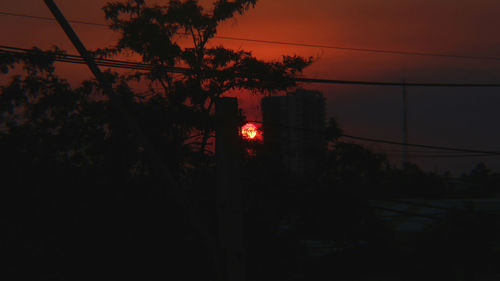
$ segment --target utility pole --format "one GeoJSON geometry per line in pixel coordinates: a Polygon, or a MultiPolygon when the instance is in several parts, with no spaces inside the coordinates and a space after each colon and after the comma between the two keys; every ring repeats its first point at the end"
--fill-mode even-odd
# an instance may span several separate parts
{"type": "Polygon", "coordinates": [[[223,97],[217,99],[216,106],[216,210],[217,221],[216,219],[218,237],[220,245],[220,254],[224,270],[224,281],[245,281],[245,255],[243,237],[243,191],[240,178],[241,144],[238,132],[238,104],[236,98],[223,97]]]}
{"type": "Polygon", "coordinates": [[[408,134],[407,113],[407,99],[406,84],[404,80],[402,90],[404,91],[402,92],[403,96],[403,141],[404,145],[403,150],[403,160],[402,165],[404,169],[405,166],[408,162],[408,134]]]}
{"type": "Polygon", "coordinates": [[[215,237],[208,230],[208,226],[204,221],[199,218],[199,213],[196,208],[187,195],[178,185],[161,159],[155,151],[154,147],[144,135],[136,120],[132,118],[125,106],[120,96],[115,93],[111,84],[105,79],[103,74],[95,62],[93,57],[89,53],[66,19],[53,0],[43,0],[79,53],[85,60],[89,68],[94,75],[109,98],[112,110],[123,120],[136,139],[137,144],[143,147],[146,154],[150,161],[153,175],[159,180],[161,193],[166,188],[177,201],[193,227],[197,232],[207,248],[208,256],[212,259],[214,268],[218,276],[216,278],[220,279],[220,265],[217,253],[215,237]]]}

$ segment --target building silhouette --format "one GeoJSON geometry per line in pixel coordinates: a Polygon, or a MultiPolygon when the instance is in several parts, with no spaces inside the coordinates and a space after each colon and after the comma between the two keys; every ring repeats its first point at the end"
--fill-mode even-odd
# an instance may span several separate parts
{"type": "Polygon", "coordinates": [[[277,165],[286,171],[300,178],[310,176],[314,176],[326,151],[326,141],[324,135],[326,117],[325,100],[321,92],[317,91],[299,89],[294,92],[290,92],[283,96],[266,97],[262,99],[261,104],[263,123],[264,144],[266,155],[271,163],[277,165]]]}

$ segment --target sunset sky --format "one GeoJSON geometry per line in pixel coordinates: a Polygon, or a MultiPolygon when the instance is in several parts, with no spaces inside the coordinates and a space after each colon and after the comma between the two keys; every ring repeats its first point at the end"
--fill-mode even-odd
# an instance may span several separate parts
{"type": "MultiPolygon", "coordinates": [[[[217,35],[254,39],[345,47],[499,58],[486,60],[389,54],[307,47],[290,46],[240,41],[214,39],[211,44],[221,44],[229,48],[252,51],[257,57],[268,60],[277,59],[282,55],[314,56],[316,62],[304,72],[304,77],[364,81],[470,83],[500,83],[500,40],[497,29],[500,25],[500,0],[315,0],[260,0],[254,9],[223,24],[217,35]]],[[[408,87],[408,110],[409,142],[494,151],[500,151],[500,132],[497,128],[500,120],[500,88],[416,88],[408,87]]],[[[402,141],[402,88],[394,87],[305,84],[303,88],[320,89],[326,97],[328,116],[336,118],[346,133],[359,136],[402,141]]],[[[73,54],[77,53],[56,22],[0,15],[0,45],[28,48],[35,46],[46,48],[56,45],[73,54]]],[[[428,170],[460,172],[468,171],[481,160],[500,173],[500,157],[464,158],[418,158],[410,153],[410,159],[428,170]]],[[[68,19],[99,23],[105,23],[102,7],[107,0],[55,0],[68,19]]],[[[71,24],[88,49],[109,46],[119,38],[119,34],[99,26],[71,24]]],[[[0,11],[46,17],[52,17],[42,0],[0,1],[0,11]]],[[[58,64],[59,73],[74,84],[92,75],[84,66],[58,64]]],[[[240,104],[252,119],[260,119],[258,98],[240,99],[240,104]]],[[[391,150],[388,154],[398,154],[402,147],[385,147],[374,144],[365,144],[374,151],[391,150]]],[[[396,164],[401,158],[391,157],[396,164]]]]}

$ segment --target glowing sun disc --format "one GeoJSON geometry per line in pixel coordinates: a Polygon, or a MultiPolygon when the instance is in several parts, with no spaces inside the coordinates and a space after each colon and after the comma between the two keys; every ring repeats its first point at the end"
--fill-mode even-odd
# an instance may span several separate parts
{"type": "Polygon", "coordinates": [[[257,127],[252,123],[248,123],[241,127],[241,133],[244,138],[249,139],[254,139],[257,137],[258,131],[257,127]]]}

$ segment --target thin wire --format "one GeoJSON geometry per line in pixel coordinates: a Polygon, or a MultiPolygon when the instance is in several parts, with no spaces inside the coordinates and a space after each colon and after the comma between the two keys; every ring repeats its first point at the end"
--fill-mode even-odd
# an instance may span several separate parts
{"type": "MultiPolygon", "coordinates": [[[[458,154],[461,152],[451,151],[444,151],[415,150],[407,152],[412,154],[412,158],[448,158],[471,157],[487,157],[498,156],[500,155],[484,154],[458,154]]],[[[386,154],[387,156],[400,157],[407,151],[398,150],[394,150],[379,148],[372,148],[372,150],[377,152],[386,154]]]]}
{"type": "Polygon", "coordinates": [[[354,85],[377,86],[395,86],[400,87],[404,86],[411,87],[500,87],[500,84],[494,83],[490,84],[462,83],[419,83],[397,82],[386,82],[364,81],[341,80],[329,79],[324,79],[302,78],[294,78],[295,81],[300,82],[310,83],[333,84],[345,84],[354,85]]]}
{"type": "Polygon", "coordinates": [[[500,57],[469,56],[463,55],[446,54],[434,53],[416,52],[404,51],[391,50],[375,49],[362,48],[346,47],[327,45],[313,44],[300,43],[290,42],[276,41],[244,38],[236,37],[220,36],[216,36],[213,38],[228,40],[233,40],[253,42],[269,44],[286,45],[298,46],[307,47],[318,48],[331,49],[352,51],[365,52],[377,53],[390,54],[402,55],[423,56],[427,56],[449,58],[471,59],[486,60],[500,60],[500,57]]]}
{"type": "MultiPolygon", "coordinates": [[[[371,142],[405,146],[431,149],[452,151],[472,153],[494,155],[499,156],[500,152],[492,151],[475,150],[469,149],[446,147],[417,144],[411,144],[398,142],[394,141],[384,140],[362,137],[343,134],[342,137],[371,142]]],[[[153,66],[146,64],[126,62],[127,61],[121,61],[102,59],[95,60],[99,65],[123,68],[145,70],[153,70],[153,66]]],[[[71,55],[54,56],[53,60],[71,63],[84,64],[85,62],[82,57],[71,55]]],[[[33,53],[33,50],[29,50],[20,48],[0,46],[0,48],[6,48],[11,50],[0,50],[0,53],[9,53],[20,54],[33,53]],[[12,49],[19,50],[17,51],[12,51],[12,49]]],[[[165,68],[164,71],[178,73],[181,71],[189,71],[189,69],[179,68],[165,68]]],[[[304,128],[285,126],[292,128],[311,131],[318,133],[325,133],[320,131],[304,128]]],[[[251,121],[257,123],[264,123],[259,121],[251,121]]],[[[275,124],[273,126],[279,126],[281,125],[275,124]]]]}
{"type": "MultiPolygon", "coordinates": [[[[449,158],[467,158],[488,157],[496,157],[500,156],[500,155],[488,154],[458,154],[438,155],[440,154],[432,155],[415,155],[413,154],[409,156],[412,158],[428,159],[449,158]]],[[[404,155],[400,154],[386,154],[387,156],[394,157],[401,157],[404,155]]]]}
{"type": "MultiPolygon", "coordinates": [[[[411,150],[407,151],[410,153],[421,154],[432,154],[439,153],[439,155],[443,155],[452,153],[454,152],[444,151],[438,151],[420,150],[411,150]]],[[[375,150],[380,152],[397,153],[403,153],[406,151],[394,149],[386,149],[382,147],[378,146],[375,147],[372,147],[372,150],[375,150]]]]}
{"type": "MultiPolygon", "coordinates": [[[[370,142],[380,143],[392,145],[396,145],[401,146],[406,145],[410,147],[427,148],[427,149],[440,150],[460,152],[472,153],[481,154],[479,155],[500,156],[500,151],[490,151],[470,149],[451,147],[447,147],[430,145],[409,143],[404,143],[395,141],[378,139],[342,134],[340,137],[370,142]]],[[[317,130],[301,127],[297,127],[288,125],[266,122],[254,120],[250,120],[246,122],[248,122],[268,125],[269,126],[281,127],[286,128],[299,130],[308,131],[320,134],[325,134],[325,131],[317,130]]]]}
{"type": "MultiPolygon", "coordinates": [[[[347,80],[325,79],[297,78],[290,78],[290,80],[297,82],[313,83],[340,84],[375,86],[401,86],[424,87],[500,87],[500,84],[481,84],[469,83],[465,84],[461,83],[418,83],[396,82],[385,82],[363,81],[351,81],[347,80]]],[[[155,66],[150,64],[116,60],[102,59],[97,59],[101,65],[110,67],[134,69],[151,70],[155,69],[155,66]]],[[[163,67],[157,71],[177,73],[185,73],[190,71],[190,68],[172,67],[163,67]]],[[[17,50],[30,53],[33,53],[33,50],[26,49],[1,45],[0,48],[3,48],[11,50],[17,50]]],[[[81,59],[83,64],[84,62],[83,58],[73,55],[66,55],[64,56],[81,59]]],[[[58,57],[54,59],[57,61],[71,62],[58,57]]],[[[214,72],[214,75],[221,75],[221,73],[214,72]]],[[[256,77],[261,79],[265,79],[265,77],[256,77]]]]}
{"type": "MultiPolygon", "coordinates": [[[[4,15],[11,16],[28,18],[35,19],[51,21],[55,21],[55,19],[53,18],[47,17],[37,16],[22,14],[8,12],[0,11],[0,15],[4,15]]],[[[93,26],[108,27],[108,25],[104,24],[90,22],[75,20],[68,20],[68,22],[79,24],[89,25],[93,26]]]]}
{"type": "Polygon", "coordinates": [[[462,152],[482,154],[500,155],[500,152],[496,151],[489,151],[470,149],[459,148],[428,145],[421,144],[407,143],[398,142],[394,141],[377,139],[362,137],[343,134],[341,137],[358,140],[363,141],[388,144],[391,145],[399,145],[403,146],[406,145],[410,147],[415,147],[431,149],[442,150],[462,152]]]}
{"type": "MultiPolygon", "coordinates": [[[[435,53],[389,50],[364,48],[346,47],[329,45],[301,43],[280,41],[255,39],[238,37],[222,36],[214,36],[215,39],[253,42],[258,43],[280,45],[285,45],[316,48],[341,50],[348,51],[365,52],[386,54],[399,55],[422,56],[465,59],[488,60],[500,61],[500,57],[478,56],[472,56],[451,54],[435,53]]],[[[0,15],[14,16],[28,18],[53,21],[56,19],[47,17],[37,16],[15,13],[0,11],[0,15]]],[[[81,24],[104,27],[109,27],[105,24],[84,21],[72,20],[67,20],[72,23],[81,24]]]]}
{"type": "MultiPolygon", "coordinates": [[[[151,64],[136,62],[125,61],[105,59],[99,58],[93,58],[99,65],[120,68],[132,69],[141,70],[147,70],[149,71],[156,70],[168,72],[184,73],[190,70],[188,68],[172,67],[158,67],[151,64]]],[[[63,54],[59,55],[55,55],[44,53],[35,52],[33,49],[27,49],[0,45],[0,52],[2,53],[18,55],[34,55],[45,56],[54,59],[55,61],[73,63],[81,64],[85,64],[85,60],[81,57],[76,55],[63,54]]]]}

